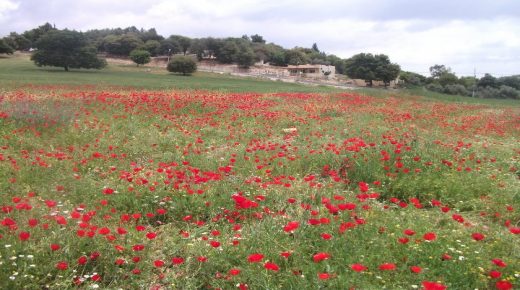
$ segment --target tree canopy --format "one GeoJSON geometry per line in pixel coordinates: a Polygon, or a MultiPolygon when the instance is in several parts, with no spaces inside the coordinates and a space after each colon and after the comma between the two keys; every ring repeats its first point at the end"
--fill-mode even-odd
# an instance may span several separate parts
{"type": "Polygon", "coordinates": [[[195,60],[191,57],[187,56],[180,55],[173,57],[170,61],[167,66],[167,70],[170,72],[181,73],[184,75],[189,75],[196,71],[197,67],[195,60]]]}
{"type": "Polygon", "coordinates": [[[64,29],[66,30],[52,30],[40,37],[36,43],[37,51],[31,57],[35,64],[39,66],[48,66],[63,67],[67,71],[71,68],[76,68],[99,69],[106,66],[106,61],[97,57],[97,50],[93,47],[89,45],[82,33],[64,29]]]}
{"type": "Polygon", "coordinates": [[[131,51],[129,56],[132,61],[137,64],[137,66],[145,64],[150,62],[151,61],[151,57],[150,53],[146,50],[140,49],[136,49],[132,51],[131,51]]]}
{"type": "Polygon", "coordinates": [[[3,39],[0,39],[0,54],[12,54],[14,52],[13,48],[6,43],[3,39]]]}
{"type": "Polygon", "coordinates": [[[374,80],[378,80],[382,81],[387,85],[399,75],[400,70],[400,66],[394,63],[391,63],[389,57],[383,54],[375,55],[368,53],[361,53],[356,55],[345,61],[345,71],[348,76],[352,78],[365,80],[368,86],[372,86],[374,80]]]}

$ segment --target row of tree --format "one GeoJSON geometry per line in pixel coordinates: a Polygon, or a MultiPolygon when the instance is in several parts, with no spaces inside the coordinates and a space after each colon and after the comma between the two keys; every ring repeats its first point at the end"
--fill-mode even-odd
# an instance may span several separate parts
{"type": "Polygon", "coordinates": [[[408,87],[423,87],[431,91],[454,95],[468,96],[484,98],[520,99],[520,75],[506,76],[498,78],[486,73],[482,78],[477,78],[473,76],[458,77],[450,68],[443,65],[437,64],[429,68],[431,77],[426,77],[417,73],[402,71],[399,78],[403,86],[408,87]]]}
{"type": "Polygon", "coordinates": [[[180,54],[195,54],[199,60],[206,59],[212,59],[225,64],[235,63],[242,67],[247,68],[257,62],[265,62],[277,66],[312,64],[333,65],[337,74],[346,74],[353,78],[362,78],[371,86],[373,80],[380,80],[387,84],[398,76],[400,69],[397,64],[392,64],[386,55],[359,54],[349,59],[343,59],[337,56],[320,51],[316,43],[310,48],[297,47],[290,49],[286,49],[274,43],[267,43],[263,37],[257,34],[249,36],[221,38],[208,37],[204,38],[191,38],[179,35],[172,35],[166,38],[158,34],[154,28],[146,30],[134,27],[110,29],[100,29],[90,30],[82,33],[68,30],[59,30],[48,23],[20,34],[13,32],[0,41],[0,53],[11,53],[15,50],[28,50],[33,48],[38,50],[32,58],[37,65],[52,65],[67,68],[98,68],[103,67],[104,61],[95,59],[94,54],[101,53],[113,56],[129,57],[138,64],[144,64],[150,61],[150,57],[180,54]],[[61,54],[67,55],[60,59],[61,54]]]}

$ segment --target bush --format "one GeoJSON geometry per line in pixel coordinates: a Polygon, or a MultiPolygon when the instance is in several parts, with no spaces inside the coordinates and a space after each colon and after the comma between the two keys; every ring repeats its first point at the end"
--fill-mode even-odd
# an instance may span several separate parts
{"type": "Polygon", "coordinates": [[[426,85],[426,89],[430,90],[431,91],[442,93],[444,91],[444,87],[443,89],[442,85],[434,83],[433,83],[426,85]]]}
{"type": "Polygon", "coordinates": [[[132,61],[137,64],[137,66],[144,64],[149,63],[151,59],[151,55],[148,51],[140,49],[136,49],[131,51],[129,56],[132,61]]]}
{"type": "Polygon", "coordinates": [[[499,91],[499,98],[520,99],[520,91],[519,91],[512,87],[504,85],[501,85],[499,91]]]}
{"type": "Polygon", "coordinates": [[[495,88],[491,87],[487,86],[489,87],[481,88],[480,88],[477,94],[479,98],[497,98],[499,94],[499,90],[495,88]]]}
{"type": "Polygon", "coordinates": [[[469,91],[465,88],[465,86],[458,84],[454,84],[452,85],[448,85],[444,87],[444,93],[454,95],[458,95],[465,96],[469,95],[469,91]]]}
{"type": "Polygon", "coordinates": [[[176,56],[171,59],[167,66],[167,70],[170,72],[181,73],[184,75],[189,75],[196,71],[197,67],[196,63],[194,59],[188,56],[176,56]]]}

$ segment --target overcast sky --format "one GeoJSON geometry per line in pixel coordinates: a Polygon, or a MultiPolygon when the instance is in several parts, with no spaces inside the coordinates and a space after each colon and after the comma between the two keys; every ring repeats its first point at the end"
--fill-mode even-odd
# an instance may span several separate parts
{"type": "Polygon", "coordinates": [[[21,32],[49,22],[59,28],[66,28],[84,31],[91,29],[135,26],[139,28],[156,28],[158,33],[166,37],[172,34],[179,34],[191,37],[221,37],[260,34],[268,41],[290,48],[297,46],[309,47],[316,41],[320,50],[346,58],[361,52],[380,53],[387,54],[393,62],[397,62],[405,70],[428,74],[428,68],[435,64],[444,64],[460,75],[472,75],[475,67],[479,76],[488,71],[496,76],[520,74],[520,0],[434,0],[430,1],[412,0],[273,0],[240,0],[234,1],[212,0],[144,0],[138,1],[102,0],[0,0],[0,37],[12,31],[21,32]]]}

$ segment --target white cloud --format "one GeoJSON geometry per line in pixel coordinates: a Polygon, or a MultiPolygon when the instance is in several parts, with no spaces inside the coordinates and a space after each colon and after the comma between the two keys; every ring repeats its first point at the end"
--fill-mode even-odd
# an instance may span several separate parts
{"type": "Polygon", "coordinates": [[[9,13],[19,8],[19,3],[9,0],[0,0],[0,16],[1,18],[5,18],[7,15],[9,13]]]}

